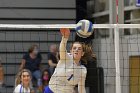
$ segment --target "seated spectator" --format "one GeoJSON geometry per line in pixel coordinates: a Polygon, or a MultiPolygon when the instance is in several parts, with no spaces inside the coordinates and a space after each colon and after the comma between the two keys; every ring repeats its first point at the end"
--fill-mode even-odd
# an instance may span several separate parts
{"type": "Polygon", "coordinates": [[[44,69],[46,70],[43,70],[42,75],[42,88],[41,91],[40,89],[41,93],[44,93],[44,90],[45,86],[48,86],[50,78],[50,73],[48,69],[44,69]]]}
{"type": "Polygon", "coordinates": [[[1,62],[2,62],[0,57],[0,86],[3,86],[4,82],[4,72],[1,62]]]}
{"type": "Polygon", "coordinates": [[[32,76],[30,71],[26,69],[21,70],[19,73],[18,73],[16,78],[15,81],[15,88],[13,93],[33,93],[33,91],[31,87],[29,86],[31,86],[31,82],[32,76]]]}
{"type": "Polygon", "coordinates": [[[37,85],[39,89],[42,85],[41,82],[41,71],[40,67],[42,59],[40,52],[39,54],[39,49],[37,45],[32,45],[29,49],[28,53],[24,55],[21,63],[20,70],[24,68],[30,70],[32,74],[33,75],[31,76],[37,80],[37,85]]]}
{"type": "Polygon", "coordinates": [[[58,57],[58,53],[57,46],[54,44],[53,43],[50,47],[50,52],[48,54],[48,61],[50,73],[52,75],[58,62],[59,58],[58,57]]]}

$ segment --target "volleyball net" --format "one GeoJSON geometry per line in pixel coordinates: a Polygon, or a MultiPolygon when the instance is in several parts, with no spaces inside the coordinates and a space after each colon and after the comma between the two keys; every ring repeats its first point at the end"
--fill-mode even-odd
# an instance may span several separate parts
{"type": "MultiPolygon", "coordinates": [[[[102,67],[104,71],[104,93],[136,93],[140,93],[140,49],[140,25],[138,24],[95,24],[94,23],[93,28],[95,30],[94,34],[93,45],[93,49],[95,53],[96,54],[98,67],[102,67]]],[[[29,47],[33,44],[38,44],[43,58],[42,65],[43,63],[46,68],[47,56],[48,55],[46,55],[49,50],[49,46],[54,43],[58,45],[58,47],[61,39],[61,37],[59,31],[58,32],[59,28],[67,28],[74,29],[76,26],[76,24],[49,24],[51,25],[42,24],[36,25],[38,24],[27,25],[21,24],[0,24],[0,55],[2,58],[2,64],[4,68],[5,76],[5,82],[8,87],[12,86],[14,82],[9,80],[11,79],[15,80],[15,75],[17,72],[24,52],[27,52],[29,47]]],[[[71,44],[72,40],[73,42],[75,37],[75,33],[73,30],[72,32],[68,44],[71,44]]],[[[5,88],[4,92],[10,93],[10,88],[5,88]]],[[[69,47],[71,45],[68,45],[68,49],[69,47]]]]}

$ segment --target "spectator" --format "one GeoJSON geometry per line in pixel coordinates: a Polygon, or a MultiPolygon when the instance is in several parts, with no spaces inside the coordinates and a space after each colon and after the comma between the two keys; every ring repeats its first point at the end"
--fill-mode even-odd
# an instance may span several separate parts
{"type": "Polygon", "coordinates": [[[15,88],[13,93],[29,93],[33,92],[31,87],[29,86],[31,86],[31,82],[32,76],[30,71],[26,69],[22,69],[17,75],[16,79],[15,80],[15,88]]]}
{"type": "Polygon", "coordinates": [[[44,69],[46,70],[43,70],[42,77],[42,89],[41,91],[40,89],[41,93],[44,93],[44,90],[45,86],[48,86],[50,78],[50,73],[48,69],[44,69]]]}
{"type": "Polygon", "coordinates": [[[39,89],[42,85],[41,84],[41,72],[40,67],[42,58],[40,52],[39,54],[39,49],[37,45],[32,45],[29,49],[28,53],[24,55],[21,63],[20,70],[24,68],[30,70],[32,74],[32,77],[36,79],[37,81],[37,85],[39,89]]]}
{"type": "Polygon", "coordinates": [[[50,47],[50,52],[48,54],[48,61],[50,73],[52,75],[58,62],[59,57],[58,59],[58,53],[57,46],[54,44],[53,43],[50,47]]]}
{"type": "Polygon", "coordinates": [[[0,57],[0,86],[3,86],[4,82],[4,72],[1,62],[2,62],[0,57]]]}

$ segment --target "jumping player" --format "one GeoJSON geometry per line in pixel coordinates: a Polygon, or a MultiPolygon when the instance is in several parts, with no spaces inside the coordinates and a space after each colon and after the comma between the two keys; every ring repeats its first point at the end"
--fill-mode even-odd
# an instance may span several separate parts
{"type": "Polygon", "coordinates": [[[74,88],[78,83],[78,92],[81,93],[86,93],[85,88],[85,82],[87,70],[86,69],[81,63],[82,58],[84,55],[84,47],[82,43],[78,42],[74,42],[71,47],[70,53],[67,53],[66,47],[68,38],[69,38],[70,34],[70,30],[66,28],[62,28],[61,30],[60,28],[61,35],[62,33],[62,38],[59,49],[60,53],[60,60],[57,65],[55,70],[50,80],[49,85],[45,88],[45,92],[43,93],[74,93],[74,88]]]}

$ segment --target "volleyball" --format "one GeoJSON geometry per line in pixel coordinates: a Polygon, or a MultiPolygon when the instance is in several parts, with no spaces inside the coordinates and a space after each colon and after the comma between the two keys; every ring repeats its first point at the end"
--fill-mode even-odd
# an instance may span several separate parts
{"type": "Polygon", "coordinates": [[[90,36],[91,34],[92,36],[93,31],[92,26],[93,26],[92,22],[91,22],[88,20],[82,19],[84,20],[80,20],[76,25],[76,29],[75,29],[78,36],[84,38],[86,38],[90,36]]]}

